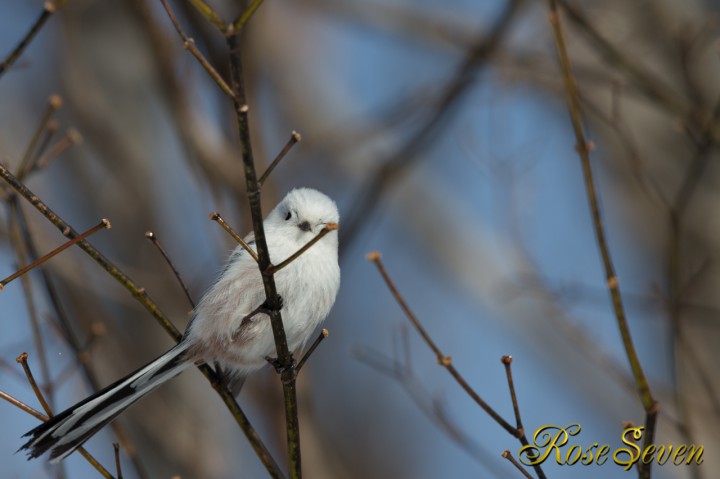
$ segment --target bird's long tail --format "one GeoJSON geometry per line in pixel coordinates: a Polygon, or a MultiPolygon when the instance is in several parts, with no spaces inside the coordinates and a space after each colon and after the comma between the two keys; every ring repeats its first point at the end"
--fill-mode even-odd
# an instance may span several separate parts
{"type": "Polygon", "coordinates": [[[147,365],[60,413],[24,435],[31,439],[19,449],[27,451],[28,459],[38,457],[51,449],[50,457],[51,462],[58,462],[71,453],[128,407],[163,383],[176,376],[193,363],[184,356],[188,346],[184,341],[147,365]]]}

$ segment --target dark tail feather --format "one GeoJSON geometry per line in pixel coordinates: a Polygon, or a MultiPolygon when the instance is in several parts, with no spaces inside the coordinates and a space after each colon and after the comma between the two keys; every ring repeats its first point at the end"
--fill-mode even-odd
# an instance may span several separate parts
{"type": "Polygon", "coordinates": [[[24,435],[31,439],[19,449],[27,451],[28,459],[39,457],[50,449],[50,462],[58,462],[71,453],[128,407],[163,383],[177,375],[192,364],[185,359],[183,354],[187,348],[186,343],[181,343],[144,367],[85,399],[50,419],[24,435]]]}

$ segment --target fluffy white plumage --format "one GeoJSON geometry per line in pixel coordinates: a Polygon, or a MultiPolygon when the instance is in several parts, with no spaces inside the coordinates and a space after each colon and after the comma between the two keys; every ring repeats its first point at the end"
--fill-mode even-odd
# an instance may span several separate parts
{"type": "MultiPolygon", "coordinates": [[[[199,303],[182,341],[176,346],[151,363],[60,413],[26,434],[30,439],[20,450],[26,450],[29,458],[38,457],[50,449],[53,463],[63,459],[124,410],[145,395],[197,362],[218,363],[237,391],[248,374],[264,366],[268,357],[276,357],[274,338],[268,314],[261,312],[247,319],[265,300],[262,278],[255,260],[239,245],[230,256],[224,270],[199,303]]],[[[330,312],[340,285],[337,232],[333,231],[325,236],[290,264],[275,274],[275,284],[283,302],[281,311],[289,349],[294,353],[301,351],[311,334],[330,312]]],[[[329,223],[339,223],[339,214],[335,203],[324,194],[309,188],[291,190],[263,222],[271,263],[278,264],[290,256],[312,239],[329,223]]],[[[244,239],[254,249],[253,233],[244,239]]]]}
{"type": "MultiPolygon", "coordinates": [[[[266,362],[264,358],[275,355],[275,344],[268,315],[260,314],[242,324],[243,319],[266,300],[256,262],[239,246],[231,256],[225,270],[197,307],[195,317],[188,329],[187,337],[191,344],[198,345],[199,360],[219,360],[224,367],[241,373],[250,372],[263,366],[266,362]],[[222,357],[216,357],[219,350],[222,357]]],[[[332,232],[275,275],[276,287],[283,300],[283,321],[290,351],[296,351],[302,348],[312,332],[328,314],[334,302],[340,282],[340,273],[337,261],[337,232],[332,232]]],[[[265,219],[264,225],[271,262],[276,265],[290,256],[320,232],[327,223],[337,223],[339,218],[336,206],[328,197],[314,190],[305,188],[293,190],[265,219]]],[[[246,242],[253,243],[253,234],[246,237],[246,242]]]]}

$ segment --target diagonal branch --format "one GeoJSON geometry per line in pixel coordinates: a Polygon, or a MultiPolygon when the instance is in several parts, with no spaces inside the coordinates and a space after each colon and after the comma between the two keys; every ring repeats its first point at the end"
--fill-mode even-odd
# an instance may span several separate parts
{"type": "Polygon", "coordinates": [[[35,22],[13,50],[0,65],[0,78],[9,69],[20,56],[32,40],[44,25],[51,15],[64,4],[66,0],[60,0],[56,2],[48,1],[44,2],[43,10],[35,22]]]}
{"type": "Polygon", "coordinates": [[[37,170],[46,168],[51,160],[58,156],[67,149],[74,145],[78,145],[83,141],[82,136],[77,130],[71,128],[66,131],[64,136],[40,155],[38,155],[35,161],[30,165],[32,170],[37,170]]]}
{"type": "Polygon", "coordinates": [[[512,356],[508,355],[506,356],[502,356],[501,361],[505,367],[507,380],[514,412],[516,419],[516,428],[524,434],[524,428],[522,423],[516,394],[514,384],[511,367],[512,360],[512,356]]]}
{"type": "Polygon", "coordinates": [[[15,406],[38,419],[42,421],[47,421],[49,417],[45,415],[3,391],[0,391],[0,397],[15,406]]]}
{"type": "Polygon", "coordinates": [[[319,345],[324,339],[328,337],[329,333],[327,329],[323,328],[320,333],[307,351],[298,363],[295,369],[298,374],[303,366],[319,345]]]}
{"type": "MultiPolygon", "coordinates": [[[[220,376],[206,364],[202,364],[198,367],[218,393],[240,427],[243,431],[260,460],[274,479],[283,479],[284,475],[244,413],[235,400],[234,396],[224,384],[220,376]]],[[[137,286],[128,276],[85,240],[77,243],[89,255],[104,269],[127,289],[156,319],[165,330],[177,342],[183,337],[175,327],[158,307],[143,288],[137,286]]],[[[68,238],[74,238],[78,236],[76,231],[48,207],[22,183],[16,179],[4,165],[0,164],[0,176],[14,189],[37,209],[68,238]]]]}
{"type": "Polygon", "coordinates": [[[331,232],[339,229],[339,225],[336,223],[328,223],[318,234],[289,257],[277,265],[270,265],[270,267],[264,271],[264,275],[274,274],[276,273],[290,264],[294,261],[306,251],[320,240],[326,235],[331,232]]]}
{"type": "Polygon", "coordinates": [[[240,31],[253,15],[262,4],[263,0],[252,0],[252,3],[248,7],[233,23],[232,28],[234,32],[240,31]]]}
{"type": "Polygon", "coordinates": [[[253,259],[257,262],[260,262],[256,252],[227,224],[221,216],[219,212],[214,212],[210,214],[210,219],[217,222],[227,232],[234,238],[253,259]]]}
{"type": "MultiPolygon", "coordinates": [[[[407,317],[426,343],[435,354],[440,365],[445,368],[448,372],[468,395],[498,424],[510,434],[519,440],[524,447],[528,442],[521,423],[515,395],[510,374],[508,378],[513,398],[513,405],[516,413],[517,427],[513,427],[482,399],[476,391],[469,385],[465,379],[457,370],[452,363],[452,358],[443,354],[439,348],[421,324],[404,299],[385,269],[379,252],[375,251],[368,254],[368,259],[374,263],[396,301],[404,312],[407,317]]],[[[533,467],[540,479],[545,479],[545,475],[539,463],[533,467]]],[[[505,358],[502,363],[508,364],[505,358]]]]}
{"type": "Polygon", "coordinates": [[[287,143],[261,176],[258,182],[261,187],[272,172],[293,146],[301,140],[301,135],[295,131],[291,131],[291,136],[287,143]]]}
{"type": "MultiPolygon", "coordinates": [[[[77,244],[83,250],[132,294],[155,318],[161,325],[177,342],[181,339],[182,335],[152,300],[144,288],[140,287],[130,278],[86,240],[81,240],[77,244]]],[[[28,201],[69,239],[73,239],[80,235],[76,231],[53,211],[12,174],[4,165],[0,164],[0,176],[14,189],[28,201]]]]}
{"type": "Polygon", "coordinates": [[[205,18],[216,27],[221,31],[225,31],[227,29],[227,25],[224,21],[215,10],[211,7],[203,0],[189,0],[205,18]]]}
{"type": "Polygon", "coordinates": [[[508,460],[524,477],[528,479],[532,479],[532,477],[525,469],[512,455],[509,450],[505,450],[502,454],[502,457],[508,460]]]}
{"type": "Polygon", "coordinates": [[[99,224],[61,245],[45,255],[17,271],[6,278],[0,281],[0,291],[2,291],[7,284],[53,257],[78,242],[103,229],[111,229],[111,224],[107,219],[103,219],[99,224]]]}
{"type": "Polygon", "coordinates": [[[113,443],[116,471],[117,479],[123,479],[122,468],[121,470],[120,453],[120,444],[118,443],[113,443]]]}
{"type": "Polygon", "coordinates": [[[195,309],[195,303],[192,298],[186,285],[180,274],[164,248],[155,234],[151,231],[147,231],[144,236],[155,246],[170,268],[183,291],[192,309],[195,309]]]}
{"type": "Polygon", "coordinates": [[[183,47],[191,53],[225,94],[232,99],[234,95],[231,89],[217,71],[202,54],[197,48],[193,39],[188,36],[182,28],[166,0],[161,0],[163,6],[175,29],[183,40],[183,47]]]}
{"type": "Polygon", "coordinates": [[[443,354],[441,350],[432,339],[407,304],[382,264],[380,252],[371,252],[367,256],[376,266],[395,299],[413,326],[420,334],[425,342],[436,356],[439,365],[445,368],[467,394],[497,423],[510,434],[516,437],[520,437],[519,431],[504,419],[492,408],[488,405],[468,383],[452,364],[452,358],[443,354]]]}
{"type": "Polygon", "coordinates": [[[422,151],[450,124],[448,120],[476,80],[481,69],[486,66],[508,32],[523,4],[524,0],[510,0],[488,33],[482,35],[470,49],[452,77],[440,94],[436,109],[421,125],[410,138],[388,157],[383,165],[362,185],[352,208],[345,221],[340,242],[346,246],[356,237],[359,229],[376,209],[386,191],[400,178],[406,173],[411,165],[420,158],[422,151]]]}
{"type": "MultiPolygon", "coordinates": [[[[74,331],[49,271],[48,269],[42,267],[39,271],[48,301],[54,311],[54,315],[63,338],[74,353],[75,363],[82,371],[92,390],[99,391],[102,387],[90,362],[81,360],[86,353],[89,343],[82,343],[74,331]]],[[[128,452],[129,457],[140,479],[147,479],[149,476],[137,453],[132,449],[130,440],[119,422],[115,421],[109,424],[113,431],[128,452]]],[[[14,210],[17,215],[17,223],[30,261],[36,261],[40,257],[32,235],[28,227],[26,216],[22,208],[16,206],[14,210]]],[[[63,373],[55,380],[55,384],[60,384],[63,373]]],[[[42,153],[42,147],[38,149],[38,154],[42,153]]],[[[14,195],[11,200],[18,198],[14,195]]],[[[35,164],[34,160],[31,164],[35,164]]]]}
{"type": "Polygon", "coordinates": [[[62,106],[62,98],[58,95],[53,95],[48,99],[48,104],[34,133],[24,153],[16,172],[17,177],[22,180],[32,167],[31,161],[33,157],[33,152],[43,132],[47,130],[51,118],[55,112],[62,106]]]}
{"type": "MultiPolygon", "coordinates": [[[[43,384],[49,388],[47,392],[52,392],[50,366],[49,362],[37,304],[35,298],[35,288],[28,275],[21,275],[21,282],[35,350],[38,356],[43,384]]],[[[12,195],[6,205],[9,211],[8,224],[11,241],[14,247],[17,260],[22,272],[24,266],[29,263],[27,247],[22,238],[23,236],[21,224],[22,208],[17,196],[12,195]]],[[[51,403],[53,398],[50,396],[51,403]]]]}

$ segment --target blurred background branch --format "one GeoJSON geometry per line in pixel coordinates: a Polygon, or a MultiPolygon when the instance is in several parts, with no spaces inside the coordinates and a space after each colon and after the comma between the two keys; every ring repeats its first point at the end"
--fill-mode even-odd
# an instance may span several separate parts
{"type": "MultiPolygon", "coordinates": [[[[393,260],[393,275],[431,337],[463,367],[464,376],[504,418],[514,417],[498,356],[513,354],[514,383],[526,432],[548,423],[583,425],[581,441],[618,444],[623,421],[644,422],[597,255],[573,133],[569,123],[545,2],[503,0],[441,2],[312,0],[288,3],[266,0],[243,29],[242,51],[256,168],[264,172],[292,130],[302,131],[303,140],[263,184],[263,205],[272,205],[293,186],[314,186],[337,200],[341,211],[342,289],[327,326],[334,335],[313,353],[296,382],[305,472],[314,477],[343,478],[505,476],[517,473],[500,454],[507,449],[517,458],[518,441],[502,431],[439,369],[418,335],[407,335],[407,350],[398,347],[394,324],[406,321],[363,254],[376,247],[393,260]],[[351,353],[360,346],[388,367],[377,367],[351,353]]],[[[206,217],[218,210],[240,235],[251,230],[234,116],[227,95],[187,51],[159,2],[68,2],[54,14],[0,78],[0,160],[71,225],[90,225],[103,217],[112,218],[113,232],[92,236],[92,244],[138,284],[179,331],[186,325],[189,307],[161,256],[142,236],[152,229],[184,278],[191,297],[201,297],[236,242],[206,217]]],[[[717,6],[714,2],[558,0],[580,98],[584,130],[595,148],[591,160],[609,246],[621,284],[628,325],[654,398],[661,403],[654,440],[659,443],[699,443],[709,452],[720,447],[719,333],[718,202],[718,105],[717,6]]],[[[24,378],[6,368],[21,350],[38,359],[38,385],[55,408],[67,405],[150,360],[173,343],[146,309],[74,246],[28,274],[30,300],[17,280],[0,293],[3,334],[0,338],[0,389],[28,404],[35,399],[24,378]],[[47,373],[40,364],[41,349],[47,357],[47,373]]],[[[114,424],[125,431],[120,457],[124,477],[266,477],[265,468],[202,377],[191,373],[162,388],[114,424]]],[[[5,278],[63,241],[46,220],[20,201],[0,213],[0,278],[5,278]]],[[[284,406],[272,369],[248,380],[239,402],[274,458],[286,457],[284,406]]],[[[225,39],[191,2],[171,2],[179,24],[226,85],[231,77],[225,39]]],[[[14,455],[19,437],[37,421],[8,404],[1,406],[0,458],[8,475],[62,478],[62,471],[14,455]]],[[[0,60],[7,59],[44,9],[41,1],[0,0],[0,60]]],[[[720,458],[707,453],[702,467],[652,466],[652,477],[706,479],[720,467],[720,458]]],[[[579,469],[546,463],[542,469],[551,478],[604,478],[616,474],[612,465],[579,469]]],[[[222,29],[251,3],[208,2],[222,29]]],[[[86,445],[102,464],[114,463],[112,430],[86,445]]],[[[81,458],[68,458],[66,477],[96,475],[81,458]]],[[[7,206],[15,194],[3,186],[0,195],[7,206]]]]}

